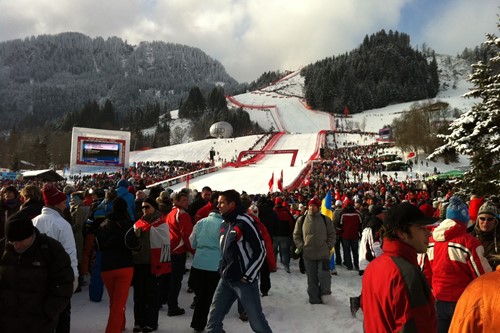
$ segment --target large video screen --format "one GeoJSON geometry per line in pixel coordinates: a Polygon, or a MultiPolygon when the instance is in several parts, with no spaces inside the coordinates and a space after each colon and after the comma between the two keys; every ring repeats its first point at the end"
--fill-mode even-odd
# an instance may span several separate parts
{"type": "Polygon", "coordinates": [[[90,165],[113,166],[121,167],[124,163],[124,149],[125,141],[121,140],[97,138],[82,137],[78,137],[77,152],[77,164],[90,165]]]}

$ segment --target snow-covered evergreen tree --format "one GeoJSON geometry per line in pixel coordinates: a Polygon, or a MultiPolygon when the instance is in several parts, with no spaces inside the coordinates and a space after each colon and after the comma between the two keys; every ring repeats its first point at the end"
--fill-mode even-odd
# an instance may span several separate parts
{"type": "MultiPolygon", "coordinates": [[[[469,156],[471,160],[471,168],[465,175],[463,183],[465,189],[483,195],[498,194],[500,189],[500,39],[493,34],[487,34],[484,44],[490,49],[492,56],[488,59],[472,65],[473,71],[468,80],[475,86],[464,97],[481,99],[481,101],[474,105],[450,125],[451,134],[440,136],[445,140],[445,144],[437,149],[429,158],[442,154],[448,150],[453,149],[462,154],[469,156]]],[[[500,15],[498,15],[499,21],[497,25],[500,30],[500,15]]]]}

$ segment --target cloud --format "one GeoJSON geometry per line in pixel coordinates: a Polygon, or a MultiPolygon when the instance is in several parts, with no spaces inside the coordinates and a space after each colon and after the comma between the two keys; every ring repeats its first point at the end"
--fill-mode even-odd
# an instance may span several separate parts
{"type": "Polygon", "coordinates": [[[497,15],[500,11],[500,3],[496,0],[480,0],[476,1],[460,0],[456,0],[451,3],[447,10],[440,13],[423,29],[420,40],[425,42],[439,53],[454,55],[463,51],[465,47],[472,48],[480,45],[486,38],[486,33],[498,34],[497,24],[498,20],[497,15]]]}
{"type": "MultiPolygon", "coordinates": [[[[0,41],[42,34],[53,34],[68,31],[78,31],[93,37],[104,37],[117,36],[133,44],[143,41],[159,40],[197,47],[222,63],[230,75],[241,82],[254,80],[265,71],[288,69],[292,70],[324,58],[349,51],[361,44],[363,37],[384,29],[397,30],[403,18],[403,8],[409,4],[420,5],[416,0],[257,0],[71,0],[18,0],[14,1],[0,0],[0,41]]],[[[492,14],[493,0],[481,0],[486,6],[464,0],[456,0],[449,4],[449,10],[437,15],[422,30],[414,29],[419,36],[411,36],[413,41],[423,42],[437,50],[463,49],[466,45],[476,46],[478,36],[484,41],[484,33],[494,30],[496,16],[492,14]],[[463,25],[464,17],[471,23],[463,25]],[[490,19],[483,23],[489,13],[490,19]]]]}

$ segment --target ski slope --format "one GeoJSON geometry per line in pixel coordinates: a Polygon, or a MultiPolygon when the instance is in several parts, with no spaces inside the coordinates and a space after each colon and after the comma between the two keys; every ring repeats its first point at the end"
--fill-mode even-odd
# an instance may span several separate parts
{"type": "MultiPolygon", "coordinates": [[[[309,159],[323,143],[318,141],[318,133],[322,130],[334,130],[337,123],[344,128],[359,128],[363,131],[378,133],[379,128],[392,123],[393,119],[412,106],[415,102],[404,103],[367,111],[344,118],[335,119],[332,115],[324,112],[308,109],[303,100],[303,79],[297,70],[270,86],[254,91],[228,98],[228,104],[242,108],[249,113],[251,119],[265,129],[286,132],[270,149],[299,149],[295,165],[290,167],[291,155],[267,155],[258,163],[236,168],[232,167],[224,168],[214,173],[191,179],[188,186],[199,190],[205,185],[217,190],[234,189],[251,193],[267,193],[269,189],[268,183],[274,173],[275,184],[283,169],[283,183],[286,188],[300,173],[309,159]]],[[[215,162],[217,166],[227,162],[235,161],[241,151],[252,149],[263,149],[263,144],[255,146],[261,136],[251,136],[228,139],[208,139],[189,143],[142,151],[130,152],[130,163],[146,161],[180,160],[190,162],[209,161],[209,151],[213,148],[216,152],[215,162]]],[[[462,79],[453,83],[456,88],[440,92],[436,99],[448,103],[452,107],[464,112],[477,102],[473,99],[465,99],[461,96],[470,89],[471,85],[462,79]]],[[[358,134],[341,134],[336,136],[338,146],[342,147],[346,141],[361,145],[371,144],[375,141],[375,137],[362,136],[358,134]]],[[[457,165],[440,166],[440,171],[448,171],[467,162],[463,162],[457,165]]],[[[169,187],[175,191],[186,186],[186,182],[169,187]]],[[[428,170],[418,170],[418,172],[432,171],[436,163],[430,161],[428,170]]]]}

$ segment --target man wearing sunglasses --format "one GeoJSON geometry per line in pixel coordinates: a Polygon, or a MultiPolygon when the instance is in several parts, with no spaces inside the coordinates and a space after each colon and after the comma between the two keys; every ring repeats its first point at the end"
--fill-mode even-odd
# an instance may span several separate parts
{"type": "Polygon", "coordinates": [[[492,268],[495,269],[500,263],[500,259],[498,255],[500,252],[500,229],[498,226],[498,211],[495,205],[490,201],[486,201],[480,208],[478,212],[478,217],[471,235],[475,236],[480,241],[484,248],[484,254],[492,268]]]}

